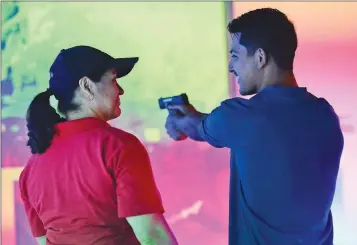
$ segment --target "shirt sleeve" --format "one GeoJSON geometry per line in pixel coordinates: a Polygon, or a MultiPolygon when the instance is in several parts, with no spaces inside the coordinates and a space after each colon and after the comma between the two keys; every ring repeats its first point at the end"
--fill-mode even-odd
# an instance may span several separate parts
{"type": "Polygon", "coordinates": [[[164,209],[162,203],[160,195],[155,182],[149,157],[145,148],[137,138],[134,138],[130,143],[126,143],[126,145],[115,153],[111,159],[111,164],[116,182],[116,189],[118,209],[118,216],[121,218],[141,215],[155,213],[164,213],[164,209]]]}
{"type": "Polygon", "coordinates": [[[24,206],[25,212],[27,216],[33,236],[36,237],[40,237],[46,235],[46,230],[44,227],[43,223],[38,215],[36,211],[31,204],[28,198],[26,187],[26,179],[25,174],[26,176],[25,170],[21,175],[19,181],[20,190],[21,196],[24,206]]]}
{"type": "Polygon", "coordinates": [[[220,106],[216,108],[203,120],[198,129],[199,133],[203,140],[207,142],[213,146],[218,148],[227,147],[231,148],[235,143],[239,141],[236,137],[236,132],[240,131],[244,128],[248,118],[246,115],[249,108],[247,105],[246,100],[239,98],[234,98],[222,102],[220,106]]]}

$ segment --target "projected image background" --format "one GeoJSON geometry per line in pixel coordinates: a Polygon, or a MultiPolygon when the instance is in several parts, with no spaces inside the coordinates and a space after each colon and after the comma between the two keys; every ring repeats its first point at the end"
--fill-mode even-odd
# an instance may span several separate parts
{"type": "Polygon", "coordinates": [[[198,144],[188,141],[181,143],[173,143],[166,135],[164,128],[164,119],[168,112],[158,109],[158,98],[175,95],[186,92],[191,100],[200,110],[209,111],[218,105],[220,101],[228,97],[227,53],[224,8],[223,3],[64,3],[58,2],[24,3],[15,3],[7,2],[2,4],[2,102],[2,242],[6,245],[34,245],[18,194],[17,180],[22,168],[26,163],[29,153],[26,145],[25,112],[33,96],[48,87],[49,67],[60,50],[75,45],[88,45],[93,46],[118,57],[140,56],[140,60],[130,75],[118,81],[126,91],[122,99],[123,115],[110,123],[115,126],[133,133],[141,139],[150,153],[154,171],[166,210],[166,216],[182,244],[226,244],[228,180],[228,151],[217,151],[204,144],[198,144]]]}
{"type": "MultiPolygon", "coordinates": [[[[214,149],[205,143],[198,143],[190,141],[175,143],[167,137],[164,128],[164,120],[167,112],[159,109],[157,101],[159,97],[171,96],[186,92],[193,104],[203,111],[208,112],[235,91],[228,91],[237,82],[227,75],[228,51],[224,3],[187,3],[169,2],[165,3],[121,2],[116,3],[16,2],[2,2],[1,79],[1,128],[2,132],[1,147],[1,245],[36,245],[31,235],[18,190],[18,178],[30,154],[26,144],[27,137],[25,117],[27,107],[36,94],[48,88],[49,67],[60,50],[77,45],[91,45],[117,57],[139,56],[140,60],[130,75],[118,81],[125,90],[122,100],[123,116],[109,123],[135,134],[142,140],[150,154],[154,172],[166,210],[165,215],[182,245],[225,245],[228,241],[228,202],[229,150],[214,149]]],[[[356,160],[357,138],[356,132],[357,122],[357,85],[355,79],[357,48],[357,3],[304,3],[234,2],[232,10],[233,18],[252,9],[268,6],[276,7],[285,12],[295,23],[299,39],[299,46],[296,58],[295,71],[299,83],[317,95],[328,99],[335,108],[341,120],[345,138],[345,146],[333,209],[334,213],[336,245],[357,245],[357,236],[354,231],[357,226],[357,199],[354,194],[357,176],[356,160]],[[314,21],[306,17],[315,17],[314,21]]]]}

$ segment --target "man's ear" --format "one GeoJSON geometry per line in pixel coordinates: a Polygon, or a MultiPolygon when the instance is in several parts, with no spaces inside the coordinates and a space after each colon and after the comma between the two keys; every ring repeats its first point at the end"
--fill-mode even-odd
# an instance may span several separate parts
{"type": "Polygon", "coordinates": [[[254,55],[255,61],[257,65],[258,69],[260,69],[264,67],[267,63],[268,59],[267,54],[262,48],[258,48],[255,53],[254,55]]]}
{"type": "Polygon", "coordinates": [[[84,77],[79,80],[79,87],[82,94],[84,94],[84,97],[88,99],[89,100],[93,100],[94,96],[93,86],[93,82],[87,77],[84,77]]]}

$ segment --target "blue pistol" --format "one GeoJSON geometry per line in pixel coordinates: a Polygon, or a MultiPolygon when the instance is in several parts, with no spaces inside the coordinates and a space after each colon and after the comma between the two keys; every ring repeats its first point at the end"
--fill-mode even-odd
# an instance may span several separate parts
{"type": "Polygon", "coordinates": [[[158,100],[160,109],[167,109],[167,106],[170,105],[189,105],[189,101],[188,97],[186,93],[183,93],[183,94],[175,96],[163,98],[161,98],[158,100]]]}

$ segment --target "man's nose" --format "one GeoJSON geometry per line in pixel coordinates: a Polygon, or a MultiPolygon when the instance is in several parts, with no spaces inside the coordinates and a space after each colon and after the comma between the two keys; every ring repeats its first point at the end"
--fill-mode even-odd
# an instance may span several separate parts
{"type": "Polygon", "coordinates": [[[228,69],[231,74],[234,70],[233,69],[233,67],[231,61],[229,61],[228,69]]]}

